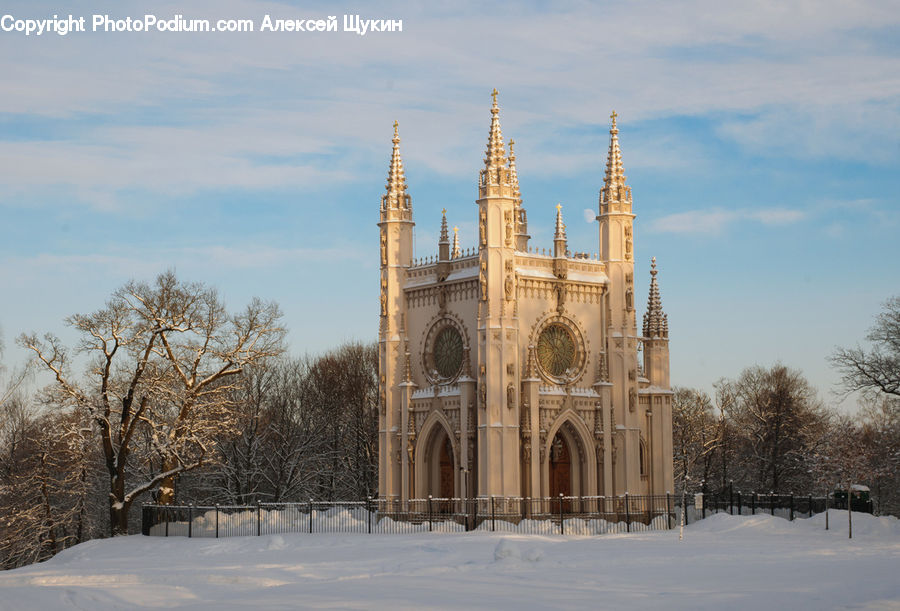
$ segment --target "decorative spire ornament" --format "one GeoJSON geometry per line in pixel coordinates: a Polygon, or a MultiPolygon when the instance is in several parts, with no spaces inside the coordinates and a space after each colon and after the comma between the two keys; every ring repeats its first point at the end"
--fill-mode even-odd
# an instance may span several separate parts
{"type": "Polygon", "coordinates": [[[510,181],[513,191],[514,198],[516,199],[516,208],[518,208],[522,201],[517,174],[516,159],[514,148],[515,141],[511,139],[509,142],[509,152],[508,164],[510,181]]]}
{"type": "Polygon", "coordinates": [[[459,229],[456,225],[453,229],[454,234],[453,239],[451,250],[451,259],[459,258],[461,255],[458,233],[459,229]]]}
{"type": "Polygon", "coordinates": [[[446,211],[445,207],[442,211],[442,219],[440,235],[440,243],[449,243],[448,226],[447,224],[446,211]]]}
{"type": "Polygon", "coordinates": [[[393,146],[389,170],[386,187],[386,193],[382,200],[382,210],[398,209],[406,211],[410,211],[410,198],[407,192],[407,185],[399,147],[400,140],[398,128],[399,124],[395,120],[393,124],[394,132],[392,140],[393,146]]]}
{"type": "Polygon", "coordinates": [[[565,240],[567,239],[565,231],[565,224],[564,224],[561,212],[562,205],[559,202],[556,207],[557,211],[556,220],[556,224],[554,240],[565,240]]]}
{"type": "Polygon", "coordinates": [[[651,260],[651,281],[649,291],[647,311],[645,313],[643,319],[643,336],[646,338],[667,338],[668,334],[667,315],[663,312],[657,278],[656,259],[654,256],[651,260]]]}
{"type": "Polygon", "coordinates": [[[626,179],[618,137],[617,114],[614,110],[611,115],[610,142],[603,187],[601,191],[601,202],[624,202],[631,203],[631,190],[626,184],[626,179]]]}

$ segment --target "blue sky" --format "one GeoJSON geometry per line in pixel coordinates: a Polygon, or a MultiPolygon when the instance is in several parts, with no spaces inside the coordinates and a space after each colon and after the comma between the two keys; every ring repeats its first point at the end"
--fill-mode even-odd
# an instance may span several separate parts
{"type": "Polygon", "coordinates": [[[226,2],[97,3],[88,10],[65,3],[7,2],[1,11],[25,19],[61,13],[200,18],[322,18],[347,14],[403,20],[403,33],[93,33],[32,37],[0,31],[0,287],[0,322],[9,363],[26,358],[12,341],[21,331],[53,331],[72,342],[64,317],[100,308],[110,293],[131,278],[149,279],[165,268],[218,287],[233,310],[255,295],[281,303],[293,353],[318,352],[346,340],[374,340],[377,328],[377,212],[388,165],[393,120],[399,120],[403,155],[415,213],[417,256],[435,253],[441,207],[461,230],[463,246],[474,246],[476,184],[489,126],[490,90],[498,88],[504,137],[516,139],[517,166],[534,245],[551,247],[555,203],[561,202],[572,249],[597,251],[597,224],[585,220],[597,207],[608,142],[609,113],[617,110],[625,170],[634,195],[638,304],[644,306],[650,256],[658,257],[663,304],[670,320],[673,383],[710,389],[717,378],[736,376],[744,366],[779,362],[802,370],[830,403],[836,376],[825,359],[835,346],[861,341],[884,299],[900,291],[900,171],[900,13],[895,2],[597,3],[462,3],[438,10],[397,4],[226,2]]]}

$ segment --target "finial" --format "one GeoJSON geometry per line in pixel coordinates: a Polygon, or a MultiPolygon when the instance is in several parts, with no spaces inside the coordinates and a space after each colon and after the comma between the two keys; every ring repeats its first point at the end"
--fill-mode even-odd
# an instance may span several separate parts
{"type": "Polygon", "coordinates": [[[556,206],[556,207],[558,214],[561,210],[561,206],[562,207],[561,203],[558,203],[556,206]]]}
{"type": "Polygon", "coordinates": [[[656,268],[656,258],[655,256],[651,258],[651,274],[654,278],[656,276],[658,272],[656,268]]]}
{"type": "Polygon", "coordinates": [[[497,102],[498,91],[495,87],[492,91],[491,95],[493,100],[493,104],[496,108],[497,102]]]}
{"type": "Polygon", "coordinates": [[[440,239],[439,243],[444,244],[449,243],[448,228],[446,214],[446,210],[445,207],[442,211],[442,217],[440,233],[440,239]]]}
{"type": "Polygon", "coordinates": [[[442,214],[445,218],[446,214],[446,208],[442,208],[442,214]]]}
{"type": "Polygon", "coordinates": [[[613,110],[610,116],[612,123],[612,128],[615,129],[616,127],[616,120],[618,115],[615,110],[613,110]]]}
{"type": "Polygon", "coordinates": [[[455,259],[461,256],[461,250],[460,250],[458,234],[459,228],[455,225],[453,229],[454,234],[453,239],[451,250],[451,258],[455,259]]]}
{"type": "MultiPolygon", "coordinates": [[[[556,220],[556,227],[554,239],[554,242],[561,241],[566,242],[565,224],[564,224],[561,212],[562,205],[559,202],[556,207],[557,211],[556,220]]],[[[555,256],[565,256],[565,250],[566,248],[565,244],[559,245],[555,244],[554,253],[555,251],[555,256]]]]}

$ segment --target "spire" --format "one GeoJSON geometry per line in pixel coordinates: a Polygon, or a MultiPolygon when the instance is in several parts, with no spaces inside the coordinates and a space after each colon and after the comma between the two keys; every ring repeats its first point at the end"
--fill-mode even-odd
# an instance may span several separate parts
{"type": "Polygon", "coordinates": [[[556,226],[554,238],[554,256],[558,258],[567,256],[567,239],[565,231],[565,225],[562,218],[561,209],[562,208],[561,204],[557,204],[556,226]]]}
{"type": "Polygon", "coordinates": [[[445,207],[442,211],[442,217],[440,237],[440,243],[449,243],[448,226],[447,224],[446,211],[445,207]]]}
{"type": "Polygon", "coordinates": [[[616,120],[618,115],[614,110],[611,115],[610,140],[604,183],[601,193],[601,202],[609,202],[614,201],[631,203],[631,193],[630,188],[626,186],[626,180],[618,138],[618,130],[616,120]]]}
{"type": "Polygon", "coordinates": [[[438,245],[439,249],[439,261],[446,261],[451,258],[446,213],[445,207],[442,211],[442,218],[439,243],[438,245]]]}
{"type": "Polygon", "coordinates": [[[516,207],[519,207],[522,201],[517,174],[516,162],[516,157],[514,151],[514,146],[515,142],[511,139],[509,142],[509,152],[508,164],[510,179],[510,183],[513,189],[514,198],[516,199],[516,207]]]}
{"type": "Polygon", "coordinates": [[[556,220],[556,228],[555,233],[554,240],[566,240],[565,225],[562,218],[561,209],[562,205],[558,203],[556,207],[557,211],[556,220]]]}
{"type": "Polygon", "coordinates": [[[455,259],[460,257],[461,253],[458,234],[459,228],[455,226],[453,229],[454,234],[451,249],[451,258],[455,259]]]}
{"type": "Polygon", "coordinates": [[[410,206],[410,199],[407,193],[407,186],[405,178],[404,170],[399,148],[400,139],[398,129],[399,123],[394,120],[394,134],[392,139],[393,147],[388,176],[386,188],[386,194],[382,199],[382,210],[393,209],[398,209],[409,210],[410,206]]]}
{"type": "Polygon", "coordinates": [[[668,334],[667,315],[663,312],[661,302],[659,289],[657,281],[656,257],[651,258],[651,280],[648,299],[648,306],[643,318],[643,335],[647,338],[667,338],[668,334]]]}
{"type": "Polygon", "coordinates": [[[506,165],[506,159],[499,118],[499,108],[497,102],[497,90],[493,89],[492,94],[491,123],[485,161],[485,165],[486,169],[498,168],[506,165]]]}

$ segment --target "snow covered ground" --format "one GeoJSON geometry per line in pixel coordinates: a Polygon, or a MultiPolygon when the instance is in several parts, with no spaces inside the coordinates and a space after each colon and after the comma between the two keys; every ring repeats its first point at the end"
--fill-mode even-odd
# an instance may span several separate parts
{"type": "Polygon", "coordinates": [[[69,549],[46,563],[0,573],[0,609],[127,609],[131,608],[230,609],[328,608],[333,609],[541,609],[545,608],[620,609],[900,609],[900,520],[854,513],[854,539],[847,540],[846,512],[831,510],[831,530],[824,531],[824,514],[792,522],[776,517],[715,515],[688,527],[681,542],[677,530],[594,536],[520,535],[506,533],[330,534],[288,534],[220,539],[132,537],[93,541],[69,549]]]}

